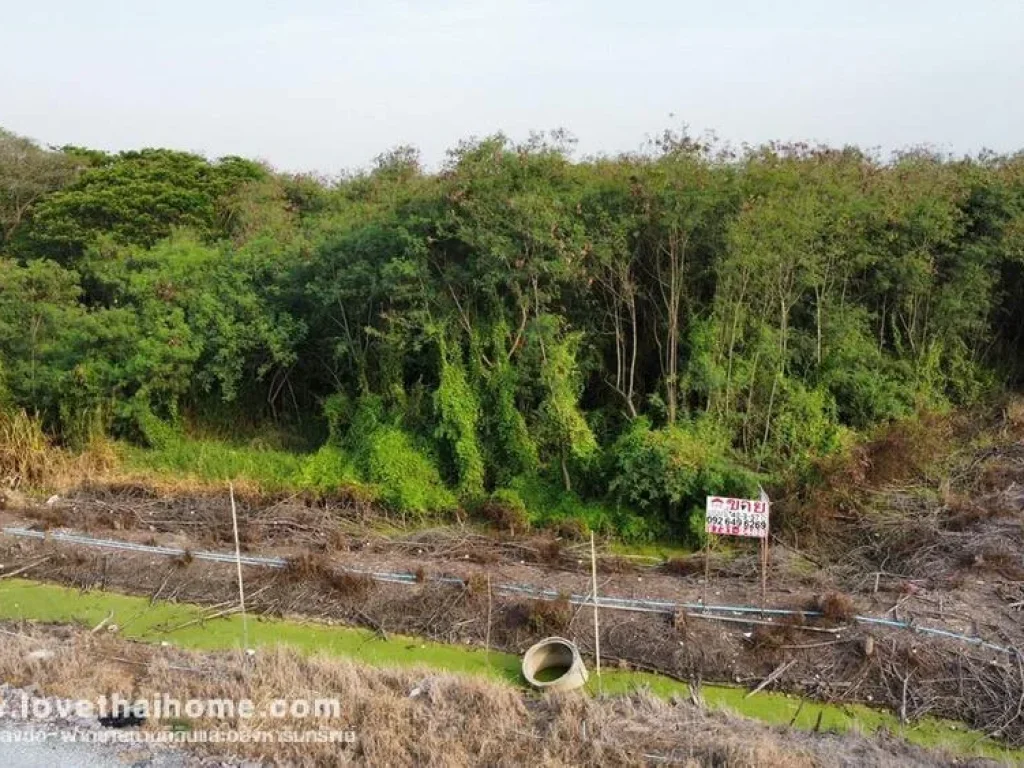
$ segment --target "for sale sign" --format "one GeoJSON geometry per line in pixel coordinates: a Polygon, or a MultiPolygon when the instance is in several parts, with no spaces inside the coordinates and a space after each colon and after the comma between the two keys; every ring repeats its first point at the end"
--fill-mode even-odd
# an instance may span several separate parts
{"type": "Polygon", "coordinates": [[[750,500],[725,497],[709,496],[706,501],[706,533],[758,538],[764,539],[768,537],[770,504],[765,497],[760,500],[750,500]]]}

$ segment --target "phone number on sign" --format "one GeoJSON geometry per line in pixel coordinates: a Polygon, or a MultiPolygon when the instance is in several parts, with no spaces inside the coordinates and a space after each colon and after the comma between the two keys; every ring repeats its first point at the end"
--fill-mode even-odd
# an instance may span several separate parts
{"type": "Polygon", "coordinates": [[[730,535],[763,538],[767,536],[769,527],[768,514],[735,510],[710,508],[707,512],[706,523],[706,532],[721,535],[730,535]]]}

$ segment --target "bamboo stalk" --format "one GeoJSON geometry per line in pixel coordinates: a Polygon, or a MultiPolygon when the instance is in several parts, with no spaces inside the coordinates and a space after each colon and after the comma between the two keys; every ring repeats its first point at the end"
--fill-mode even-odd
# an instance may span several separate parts
{"type": "Polygon", "coordinates": [[[708,603],[708,588],[710,577],[710,562],[711,540],[712,534],[707,533],[704,550],[704,581],[702,595],[702,602],[703,610],[706,610],[708,603]]]}
{"type": "Polygon", "coordinates": [[[233,489],[233,484],[229,482],[229,490],[232,518],[235,548],[237,576],[239,595],[239,604],[242,617],[243,629],[243,650],[249,649],[249,643],[245,602],[244,585],[242,571],[240,547],[240,542],[237,519],[237,512],[233,489]]]}
{"type": "Polygon", "coordinates": [[[487,619],[485,645],[485,662],[489,664],[489,652],[491,635],[492,613],[492,593],[490,572],[487,575],[487,619]]]}
{"type": "Polygon", "coordinates": [[[596,667],[596,671],[598,679],[599,693],[603,693],[603,688],[601,678],[600,647],[599,608],[597,586],[596,551],[594,533],[591,531],[591,560],[592,582],[593,615],[594,627],[594,636],[596,667]]]}

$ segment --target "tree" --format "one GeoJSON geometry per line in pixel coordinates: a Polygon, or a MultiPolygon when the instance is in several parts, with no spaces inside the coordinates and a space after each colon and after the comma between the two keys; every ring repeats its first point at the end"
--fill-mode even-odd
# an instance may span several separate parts
{"type": "Polygon", "coordinates": [[[636,193],[643,220],[639,237],[639,267],[644,273],[644,295],[655,314],[655,335],[666,405],[666,418],[670,425],[678,419],[680,374],[687,317],[694,312],[708,271],[719,228],[726,215],[728,204],[728,176],[715,168],[704,146],[687,138],[668,135],[660,144],[662,155],[654,162],[644,163],[636,193]]]}
{"type": "Polygon", "coordinates": [[[32,207],[48,194],[62,188],[74,178],[79,169],[79,165],[74,158],[62,152],[43,149],[30,140],[0,128],[0,250],[12,240],[16,232],[27,218],[32,207]]]}
{"type": "Polygon", "coordinates": [[[596,456],[598,447],[595,437],[579,406],[580,376],[576,357],[581,338],[580,334],[560,334],[553,317],[543,317],[531,334],[541,354],[540,376],[544,394],[536,415],[538,433],[543,447],[550,456],[557,458],[565,490],[573,490],[569,466],[571,460],[585,464],[596,456]]]}
{"type": "Polygon", "coordinates": [[[219,219],[219,204],[246,183],[266,179],[267,171],[255,162],[229,157],[212,163],[197,155],[161,149],[123,152],[110,161],[84,170],[70,185],[40,201],[35,207],[22,250],[23,256],[49,258],[64,264],[75,264],[101,235],[121,245],[151,246],[171,234],[173,228],[190,228],[203,238],[222,237],[230,232],[231,218],[219,219]]]}

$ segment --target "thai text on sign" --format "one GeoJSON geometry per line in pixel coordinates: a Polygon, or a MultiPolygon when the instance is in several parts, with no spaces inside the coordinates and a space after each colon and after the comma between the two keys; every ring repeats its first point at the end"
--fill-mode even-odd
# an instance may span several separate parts
{"type": "Polygon", "coordinates": [[[770,502],[763,500],[750,500],[725,497],[709,496],[706,503],[706,533],[758,538],[767,538],[769,527],[769,516],[770,502]]]}

